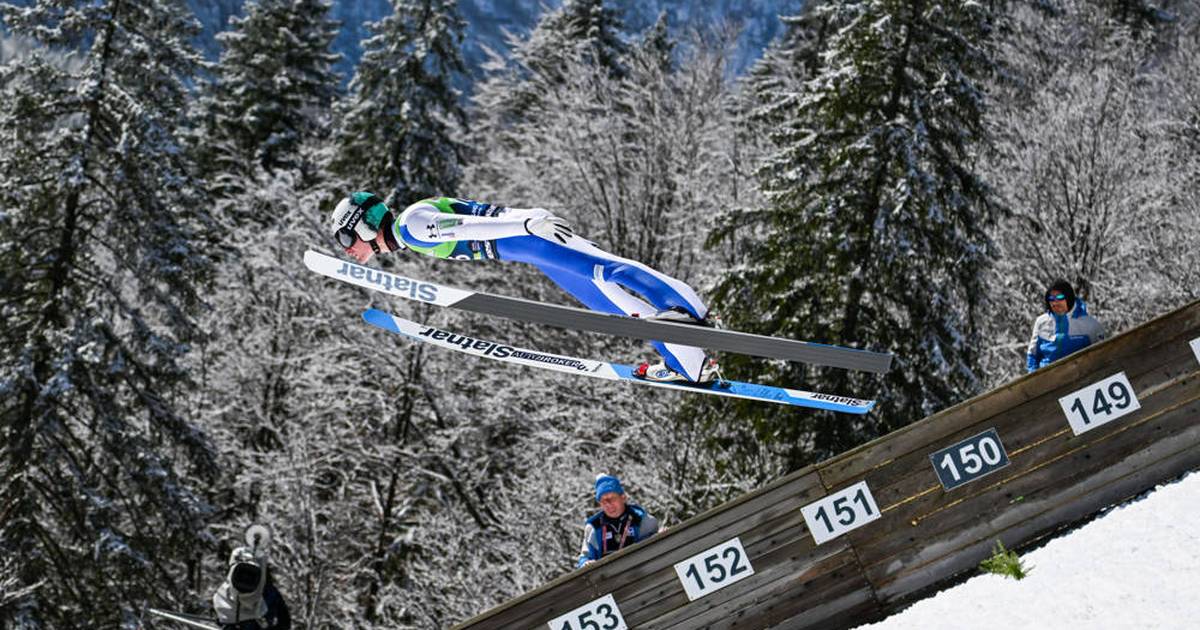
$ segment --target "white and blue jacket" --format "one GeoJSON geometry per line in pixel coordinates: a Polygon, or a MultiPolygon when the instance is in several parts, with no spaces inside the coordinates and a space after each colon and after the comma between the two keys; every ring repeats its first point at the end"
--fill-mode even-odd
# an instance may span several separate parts
{"type": "Polygon", "coordinates": [[[1101,324],[1087,313],[1086,305],[1083,300],[1076,298],[1074,307],[1070,313],[1058,316],[1048,310],[1037,318],[1033,327],[1032,336],[1027,349],[1027,371],[1032,372],[1070,354],[1078,351],[1104,338],[1105,332],[1101,324]]]}
{"type": "Polygon", "coordinates": [[[632,504],[627,504],[624,514],[619,519],[610,519],[601,510],[586,520],[582,546],[576,568],[582,567],[586,562],[598,560],[606,555],[655,535],[659,527],[657,519],[649,514],[642,507],[632,504]]]}

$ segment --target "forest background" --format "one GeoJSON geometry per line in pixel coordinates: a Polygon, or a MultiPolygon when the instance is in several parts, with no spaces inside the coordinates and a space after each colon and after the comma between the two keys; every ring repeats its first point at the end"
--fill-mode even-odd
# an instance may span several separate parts
{"type": "MultiPolygon", "coordinates": [[[[393,0],[376,22],[340,27],[328,0],[259,0],[237,10],[207,56],[196,10],[170,0],[0,3],[5,35],[0,47],[0,626],[22,628],[139,627],[145,606],[205,612],[230,550],[253,522],[273,528],[272,572],[300,627],[435,628],[448,626],[564,573],[573,565],[597,472],[620,474],[632,497],[668,525],[1022,374],[1030,329],[1050,280],[1066,277],[1112,334],[1200,296],[1200,7],[1188,0],[816,0],[762,26],[776,4],[752,2],[755,33],[778,33],[757,61],[747,61],[746,21],[648,19],[601,0],[569,0],[537,13],[534,28],[509,32],[505,46],[481,46],[454,0],[393,0]],[[729,377],[880,400],[876,412],[860,418],[563,378],[405,344],[360,323],[360,310],[372,304],[427,323],[551,352],[631,362],[651,356],[640,343],[392,302],[306,272],[300,257],[309,246],[332,250],[327,215],[340,196],[371,189],[397,208],[429,195],[450,195],[555,211],[600,245],[694,283],[731,328],[894,352],[896,366],[884,377],[731,356],[721,358],[729,377]],[[350,65],[333,44],[349,28],[360,28],[362,54],[350,65]]],[[[531,269],[398,254],[372,262],[397,273],[495,293],[562,303],[569,299],[531,269]]]]}

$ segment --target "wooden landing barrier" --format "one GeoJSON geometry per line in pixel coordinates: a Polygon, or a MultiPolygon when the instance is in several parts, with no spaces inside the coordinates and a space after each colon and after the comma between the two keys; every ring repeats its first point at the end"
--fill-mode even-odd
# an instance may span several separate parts
{"type": "Polygon", "coordinates": [[[849,628],[893,612],[932,587],[974,569],[998,539],[1011,548],[1023,547],[1093,513],[1200,466],[1200,302],[1195,302],[1091,348],[812,467],[808,467],[693,518],[648,541],[564,576],[461,624],[458,628],[582,630],[726,628],[849,628]]]}

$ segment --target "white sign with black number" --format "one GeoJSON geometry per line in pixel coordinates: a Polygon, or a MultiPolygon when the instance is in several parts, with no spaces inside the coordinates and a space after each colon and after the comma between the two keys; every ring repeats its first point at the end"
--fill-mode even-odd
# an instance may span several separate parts
{"type": "Polygon", "coordinates": [[[608,594],[555,619],[548,623],[550,630],[628,630],[612,595],[608,594]]]}
{"type": "Polygon", "coordinates": [[[1140,405],[1124,372],[1120,372],[1103,380],[1058,399],[1074,433],[1078,435],[1119,418],[1140,409],[1140,405]]]}
{"type": "Polygon", "coordinates": [[[1195,355],[1198,362],[1200,362],[1200,337],[1191,341],[1190,345],[1195,355]]]}
{"type": "Polygon", "coordinates": [[[674,565],[675,570],[683,585],[689,601],[693,601],[752,575],[754,572],[739,538],[736,537],[674,565]]]}
{"type": "Polygon", "coordinates": [[[865,480],[860,482],[808,505],[802,508],[802,513],[809,529],[818,545],[864,525],[880,517],[878,509],[865,480]]]}

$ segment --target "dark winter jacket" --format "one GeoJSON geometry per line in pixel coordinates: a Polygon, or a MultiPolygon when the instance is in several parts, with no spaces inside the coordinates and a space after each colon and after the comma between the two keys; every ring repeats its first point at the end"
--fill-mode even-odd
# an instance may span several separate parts
{"type": "Polygon", "coordinates": [[[658,532],[658,520],[639,506],[627,503],[625,513],[619,519],[612,519],[606,516],[602,510],[585,520],[585,530],[580,555],[576,567],[582,567],[586,562],[597,560],[622,548],[649,538],[658,532]]]}
{"type": "Polygon", "coordinates": [[[1105,333],[1101,324],[1087,313],[1086,305],[1082,299],[1074,298],[1074,307],[1068,314],[1057,315],[1048,310],[1037,318],[1033,327],[1032,337],[1027,348],[1027,371],[1032,372],[1070,354],[1078,351],[1104,338],[1105,333]]]}

